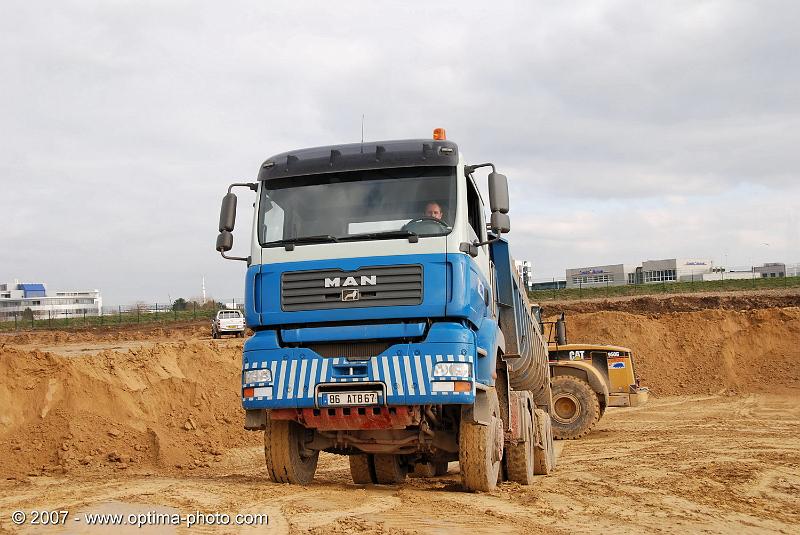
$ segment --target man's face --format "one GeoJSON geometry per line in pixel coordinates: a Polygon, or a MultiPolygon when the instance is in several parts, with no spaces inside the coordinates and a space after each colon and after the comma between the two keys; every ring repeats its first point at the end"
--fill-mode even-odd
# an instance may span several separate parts
{"type": "Polygon", "coordinates": [[[441,221],[442,215],[442,209],[438,203],[428,203],[426,207],[425,214],[426,217],[431,217],[441,221]]]}

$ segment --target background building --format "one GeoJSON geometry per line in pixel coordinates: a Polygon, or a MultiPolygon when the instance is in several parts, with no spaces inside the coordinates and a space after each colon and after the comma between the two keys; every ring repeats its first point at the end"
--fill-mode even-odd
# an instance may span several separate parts
{"type": "Polygon", "coordinates": [[[702,280],[702,274],[707,273],[712,273],[714,267],[712,260],[694,259],[666,259],[664,260],[652,260],[644,261],[641,266],[642,280],[636,282],[646,284],[650,283],[673,282],[678,281],[683,282],[695,280],[702,280]]]}
{"type": "Polygon", "coordinates": [[[528,261],[523,261],[515,260],[514,262],[515,268],[523,284],[527,290],[531,290],[533,282],[533,269],[532,264],[528,261]]]}
{"type": "Polygon", "coordinates": [[[756,277],[768,278],[783,277],[787,276],[787,271],[785,263],[766,263],[761,266],[757,266],[753,268],[756,277]]]}
{"type": "Polygon", "coordinates": [[[566,282],[567,288],[591,287],[596,286],[610,286],[623,285],[627,283],[627,279],[628,269],[622,264],[613,264],[615,265],[594,266],[579,268],[566,269],[566,282]]]}
{"type": "Polygon", "coordinates": [[[568,288],[621,285],[630,284],[646,284],[681,281],[702,280],[705,273],[712,273],[714,266],[712,261],[700,259],[666,259],[662,260],[649,260],[642,262],[641,266],[633,267],[628,267],[623,264],[617,264],[566,269],[566,283],[568,288]]]}
{"type": "Polygon", "coordinates": [[[21,283],[15,281],[12,283],[0,284],[0,319],[7,320],[15,316],[20,317],[28,308],[35,318],[60,318],[81,315],[99,315],[102,308],[102,298],[99,290],[71,291],[57,291],[49,294],[44,283],[21,283]]]}

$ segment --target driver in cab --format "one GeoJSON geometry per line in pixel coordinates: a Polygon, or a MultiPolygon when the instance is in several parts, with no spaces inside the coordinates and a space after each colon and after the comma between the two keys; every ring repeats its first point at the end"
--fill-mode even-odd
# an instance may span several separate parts
{"type": "Polygon", "coordinates": [[[436,202],[430,201],[426,206],[424,216],[427,217],[442,221],[443,213],[441,206],[436,202]]]}

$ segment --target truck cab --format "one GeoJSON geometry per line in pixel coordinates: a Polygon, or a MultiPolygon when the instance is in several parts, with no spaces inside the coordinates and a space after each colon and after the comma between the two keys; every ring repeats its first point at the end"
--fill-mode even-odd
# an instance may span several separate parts
{"type": "MultiPolygon", "coordinates": [[[[248,257],[230,257],[236,200],[230,190],[223,200],[217,248],[225,257],[247,261],[245,316],[254,333],[244,344],[241,399],[246,412],[245,428],[264,431],[269,475],[277,481],[306,483],[313,475],[319,450],[349,455],[354,482],[397,482],[416,464],[444,465],[451,460],[462,460],[462,478],[469,489],[490,488],[496,483],[502,460],[503,415],[508,419],[508,383],[504,383],[504,414],[495,389],[498,366],[505,369],[503,355],[511,347],[518,356],[521,332],[517,325],[528,313],[507,315],[513,337],[506,336],[500,326],[502,308],[515,307],[497,294],[502,280],[511,296],[513,263],[500,233],[510,230],[506,178],[493,170],[489,177],[492,214],[487,230],[486,208],[472,175],[479,166],[467,166],[456,144],[443,137],[328,146],[285,152],[269,158],[260,166],[257,182],[240,184],[257,192],[248,257]],[[469,434],[494,443],[481,467],[465,467],[462,441],[469,434]],[[488,465],[496,477],[483,472],[488,465]]],[[[531,366],[524,357],[510,368],[531,366]]]]}

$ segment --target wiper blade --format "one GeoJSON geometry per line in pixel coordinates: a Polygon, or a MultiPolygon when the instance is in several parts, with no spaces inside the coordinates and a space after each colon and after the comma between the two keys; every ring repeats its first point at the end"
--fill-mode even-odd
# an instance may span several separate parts
{"type": "Polygon", "coordinates": [[[353,241],[365,239],[380,239],[403,238],[414,238],[413,242],[418,240],[418,234],[407,230],[391,230],[387,231],[374,232],[350,235],[339,238],[340,241],[353,241]]]}
{"type": "Polygon", "coordinates": [[[314,236],[305,236],[286,239],[267,242],[265,245],[285,245],[304,244],[332,242],[338,242],[339,239],[331,235],[316,235],[314,236]]]}

